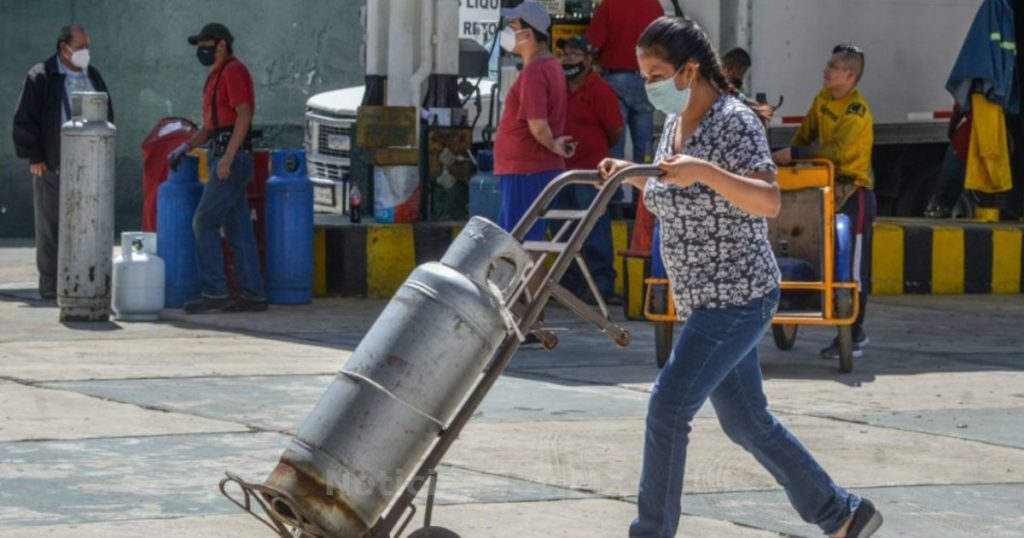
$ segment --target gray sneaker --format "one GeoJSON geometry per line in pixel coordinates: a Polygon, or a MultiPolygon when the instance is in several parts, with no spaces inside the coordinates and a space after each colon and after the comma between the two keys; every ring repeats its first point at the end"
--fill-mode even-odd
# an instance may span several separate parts
{"type": "MultiPolygon", "coordinates": [[[[863,355],[863,349],[871,342],[864,332],[861,332],[854,338],[852,354],[853,358],[861,358],[863,355]]],[[[822,349],[820,353],[823,360],[839,360],[839,347],[838,338],[834,338],[830,346],[822,349]]]]}

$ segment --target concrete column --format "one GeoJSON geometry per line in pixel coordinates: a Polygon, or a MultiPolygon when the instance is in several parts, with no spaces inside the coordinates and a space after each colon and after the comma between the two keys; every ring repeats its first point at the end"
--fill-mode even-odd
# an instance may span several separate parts
{"type": "Polygon", "coordinates": [[[387,69],[388,83],[386,105],[391,106],[413,106],[413,93],[410,81],[418,58],[419,42],[421,27],[419,2],[412,2],[405,0],[400,9],[390,9],[388,16],[387,69]]]}

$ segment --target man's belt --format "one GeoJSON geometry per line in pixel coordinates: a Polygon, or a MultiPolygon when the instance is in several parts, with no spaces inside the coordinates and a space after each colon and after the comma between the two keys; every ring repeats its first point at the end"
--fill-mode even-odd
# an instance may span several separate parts
{"type": "MultiPolygon", "coordinates": [[[[219,128],[206,131],[209,140],[210,152],[212,156],[217,157],[222,156],[226,151],[233,132],[233,127],[227,128],[219,128]]],[[[251,130],[246,136],[240,149],[244,151],[252,151],[252,135],[251,130]]]]}

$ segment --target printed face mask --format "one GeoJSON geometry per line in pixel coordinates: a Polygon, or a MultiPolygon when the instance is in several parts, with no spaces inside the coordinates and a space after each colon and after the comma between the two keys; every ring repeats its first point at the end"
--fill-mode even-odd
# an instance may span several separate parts
{"type": "Polygon", "coordinates": [[[573,64],[563,64],[563,69],[567,77],[571,79],[577,77],[584,71],[584,67],[583,63],[575,63],[573,64]]]}

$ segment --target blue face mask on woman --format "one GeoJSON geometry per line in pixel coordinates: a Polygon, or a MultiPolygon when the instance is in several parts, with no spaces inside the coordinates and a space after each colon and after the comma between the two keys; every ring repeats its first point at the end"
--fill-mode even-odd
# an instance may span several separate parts
{"type": "Polygon", "coordinates": [[[690,94],[690,87],[680,90],[675,87],[675,78],[686,64],[678,69],[672,77],[657,82],[645,84],[645,89],[649,100],[652,105],[659,110],[667,114],[677,114],[686,108],[690,94]]]}

